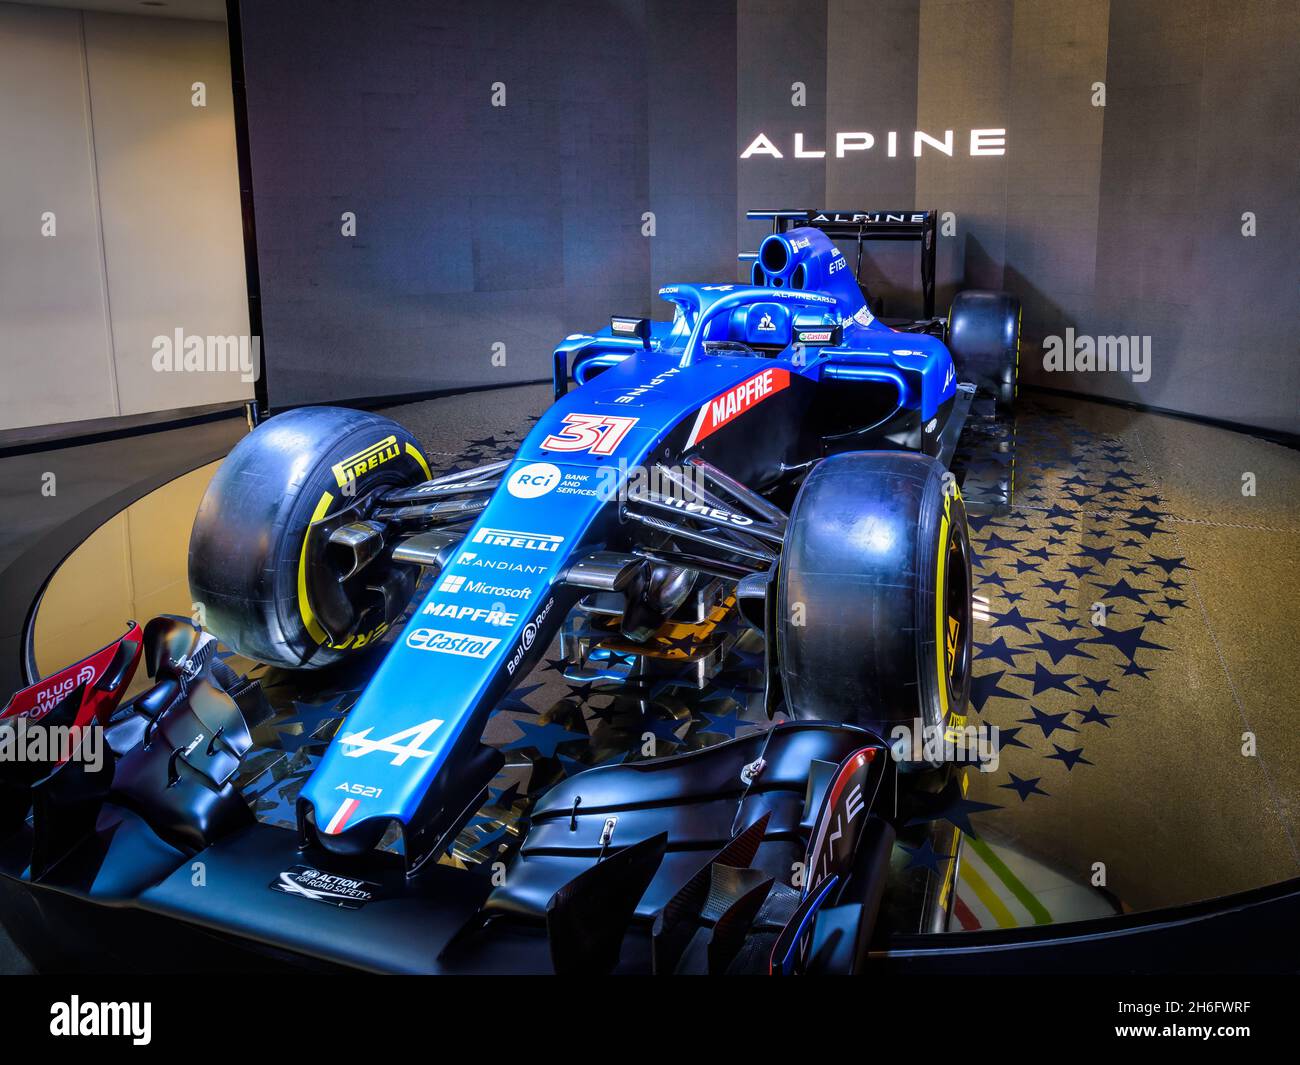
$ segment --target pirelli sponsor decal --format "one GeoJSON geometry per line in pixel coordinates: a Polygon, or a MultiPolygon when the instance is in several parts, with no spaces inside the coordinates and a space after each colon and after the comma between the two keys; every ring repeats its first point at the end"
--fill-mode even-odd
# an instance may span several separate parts
{"type": "Polygon", "coordinates": [[[390,435],[358,453],[342,460],[331,468],[340,489],[344,487],[368,471],[398,456],[402,452],[395,435],[390,435]]]}
{"type": "Polygon", "coordinates": [[[789,374],[787,370],[773,366],[758,373],[704,404],[699,410],[686,445],[687,449],[699,443],[730,422],[773,395],[787,388],[789,384],[789,374]]]}

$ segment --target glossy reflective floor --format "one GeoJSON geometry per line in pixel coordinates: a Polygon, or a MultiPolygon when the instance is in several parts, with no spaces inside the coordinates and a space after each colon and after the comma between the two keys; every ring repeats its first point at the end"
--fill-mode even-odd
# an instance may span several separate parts
{"type": "MultiPolygon", "coordinates": [[[[1000,729],[1000,758],[993,772],[969,772],[941,816],[896,848],[894,868],[907,893],[943,887],[952,879],[956,831],[965,833],[950,927],[981,928],[1054,922],[1202,900],[1300,874],[1295,838],[1300,805],[1300,741],[1289,699],[1299,585],[1292,558],[1299,517],[1300,455],[1283,447],[1187,422],[1092,404],[1039,397],[1022,403],[1012,449],[975,431],[962,450],[969,486],[1015,482],[1011,507],[972,506],[978,619],[972,719],[1000,729]]],[[[765,726],[752,669],[762,646],[743,638],[724,672],[702,693],[669,683],[630,693],[564,682],[556,651],[494,714],[485,736],[511,759],[491,801],[459,839],[456,861],[480,861],[516,829],[529,797],[585,766],[641,757],[642,736],[653,732],[658,755],[699,747],[765,726]]],[[[57,570],[34,617],[33,653],[46,673],[115,638],[128,618],[191,612],[184,570],[190,521],[214,466],[205,466],[146,497],[103,525],[57,570]]],[[[262,820],[291,826],[296,793],[365,680],[365,663],[345,675],[262,674],[278,715],[257,737],[264,748],[247,766],[245,790],[262,820]]],[[[422,438],[437,468],[450,469],[508,456],[548,397],[546,388],[524,388],[410,405],[388,411],[422,438]]]]}

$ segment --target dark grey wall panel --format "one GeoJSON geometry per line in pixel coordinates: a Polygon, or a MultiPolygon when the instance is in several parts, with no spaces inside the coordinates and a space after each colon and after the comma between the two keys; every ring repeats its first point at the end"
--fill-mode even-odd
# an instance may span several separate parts
{"type": "Polygon", "coordinates": [[[545,377],[554,341],[575,329],[596,326],[614,307],[648,308],[649,245],[640,235],[640,217],[649,199],[644,4],[596,2],[545,7],[524,2],[426,3],[309,2],[241,5],[269,394],[274,406],[545,377]],[[357,212],[356,238],[340,236],[340,213],[357,212]],[[505,82],[507,107],[491,107],[491,84],[505,82]],[[506,366],[491,363],[495,343],[506,344],[506,366]]]}
{"type": "Polygon", "coordinates": [[[754,251],[766,231],[759,223],[744,222],[744,210],[817,206],[825,195],[827,166],[825,158],[794,158],[794,134],[803,133],[806,152],[826,149],[827,83],[827,0],[743,0],[738,11],[738,76],[737,157],[749,146],[759,132],[765,133],[784,157],[778,160],[764,154],[738,161],[737,251],[754,251]],[[805,106],[792,106],[792,84],[800,81],[806,88],[805,106]]]}
{"type": "Polygon", "coordinates": [[[1300,169],[1295,150],[1300,128],[1294,45],[1300,34],[1300,9],[1289,3],[1147,2],[1112,4],[1104,160],[1101,180],[1095,333],[1151,336],[1153,373],[1145,384],[1107,373],[1077,382],[1080,389],[1292,432],[1300,430],[1300,373],[1295,335],[1295,296],[1300,280],[1300,227],[1295,204],[1300,169]],[[1258,236],[1243,237],[1241,215],[1248,210],[1257,214],[1258,236]]]}
{"type": "Polygon", "coordinates": [[[1206,410],[1213,402],[1222,418],[1294,432],[1300,430],[1300,341],[1297,337],[1297,295],[1300,291],[1300,68],[1300,6],[1290,0],[1247,0],[1219,9],[1210,28],[1211,47],[1206,49],[1199,131],[1202,146],[1197,201],[1201,230],[1197,269],[1188,281],[1203,298],[1197,304],[1198,341],[1195,358],[1186,372],[1171,374],[1159,403],[1178,409],[1206,410]],[[1242,236],[1242,213],[1249,211],[1257,217],[1257,237],[1242,236]],[[1221,383],[1225,366],[1232,382],[1226,395],[1221,383]]]}
{"type": "MultiPolygon", "coordinates": [[[[916,168],[914,156],[905,149],[892,158],[887,155],[887,132],[897,131],[902,145],[916,127],[920,0],[829,0],[827,40],[827,130],[871,132],[876,142],[869,151],[847,152],[842,160],[828,153],[824,206],[838,210],[908,210],[916,206],[916,168]]],[[[874,303],[880,300],[884,314],[920,314],[918,246],[909,244],[880,243],[869,246],[861,276],[874,303]]]]}
{"type": "Polygon", "coordinates": [[[938,137],[947,129],[954,129],[958,147],[952,159],[927,149],[917,161],[917,207],[955,213],[956,234],[939,238],[936,278],[936,305],[943,314],[959,286],[1002,289],[1005,263],[1007,172],[1018,152],[1017,130],[1008,131],[1007,155],[970,158],[960,148],[970,129],[1007,128],[1012,92],[1011,50],[1014,0],[921,0],[917,128],[938,137]]]}
{"type": "MultiPolygon", "coordinates": [[[[1300,370],[1293,310],[1300,277],[1300,220],[1295,209],[1300,105],[1294,59],[1300,9],[1292,0],[595,0],[574,4],[292,0],[244,5],[244,42],[269,384],[277,405],[543,377],[556,338],[603,323],[611,312],[665,314],[653,291],[664,282],[736,278],[735,252],[755,249],[765,228],[741,220],[752,207],[931,208],[954,215],[955,233],[938,238],[938,311],[960,287],[1011,288],[1025,301],[1025,380],[1293,432],[1300,431],[1300,370]],[[1150,336],[1153,376],[1044,373],[1038,343],[1069,328],[1091,336],[1150,336]],[[971,129],[1006,128],[1006,155],[971,157],[971,129]],[[835,158],[836,131],[872,132],[872,150],[835,158]],[[954,130],[954,155],[910,150],[915,129],[939,138],[954,130]],[[761,130],[784,157],[738,157],[761,130]],[[491,82],[506,81],[509,107],[489,107],[491,82]],[[357,211],[357,238],[339,236],[339,214],[357,211]],[[825,157],[795,159],[794,134],[825,157]],[[506,343],[507,367],[490,365],[495,342],[506,343]],[[642,236],[642,212],[655,212],[656,236],[642,236]],[[1242,236],[1242,213],[1254,213],[1258,235],[1242,236]],[[792,106],[792,82],[806,85],[805,107],[792,106]],[[1093,83],[1106,83],[1106,107],[1092,105],[1093,83]],[[886,154],[888,131],[899,133],[898,155],[886,154]]],[[[863,279],[889,315],[920,310],[915,247],[871,245],[863,279]]]]}
{"type": "Polygon", "coordinates": [[[1190,274],[1196,267],[1198,242],[1197,171],[1203,64],[1209,28],[1205,4],[1142,3],[1112,5],[1107,81],[1108,99],[1101,185],[1095,317],[1079,329],[1098,335],[1151,335],[1156,362],[1151,382],[1141,385],[1114,374],[1078,375],[1066,385],[1101,394],[1154,402],[1160,396],[1175,358],[1189,368],[1196,335],[1191,311],[1197,297],[1190,274]]]}
{"type": "Polygon", "coordinates": [[[1300,431],[1300,371],[1291,312],[1300,275],[1300,220],[1295,209],[1300,102],[1293,54],[1300,34],[1300,7],[1282,0],[1140,0],[1051,3],[1038,0],[920,0],[918,129],[1006,127],[1009,146],[1004,160],[923,156],[916,165],[917,205],[956,212],[957,237],[939,239],[939,306],[959,287],[1007,287],[1024,299],[1026,348],[1023,372],[1028,381],[1291,432],[1300,431]],[[1045,335],[1062,335],[1068,327],[1093,337],[1150,337],[1151,379],[1136,382],[1129,373],[1045,373],[1037,345],[1045,335]],[[1244,211],[1256,212],[1258,236],[1241,235],[1244,211]],[[1106,83],[1106,107],[1092,106],[1093,83],[1106,83]]]}
{"type": "MultiPolygon", "coordinates": [[[[1094,83],[1105,82],[1110,0],[1077,0],[1070,4],[1016,3],[1012,22],[1010,107],[1006,124],[1013,139],[1008,157],[1007,175],[1004,285],[1022,299],[1022,331],[1031,350],[1045,333],[1093,320],[1099,196],[1105,109],[1092,103],[1094,83]]],[[[1025,357],[1021,367],[1025,380],[1068,388],[1068,384],[1041,373],[1041,362],[1025,357]]]]}
{"type": "MultiPolygon", "coordinates": [[[[649,157],[650,205],[656,215],[657,235],[650,241],[652,290],[671,282],[731,279],[736,269],[737,140],[737,0],[654,0],[648,5],[649,157]]],[[[652,311],[656,318],[671,317],[671,305],[654,298],[652,311]]]]}

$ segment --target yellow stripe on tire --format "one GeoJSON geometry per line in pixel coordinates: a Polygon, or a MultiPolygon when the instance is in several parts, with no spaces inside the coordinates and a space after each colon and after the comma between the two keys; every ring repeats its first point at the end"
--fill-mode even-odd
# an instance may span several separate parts
{"type": "Polygon", "coordinates": [[[409,441],[405,443],[405,452],[413,458],[418,463],[422,470],[426,480],[431,478],[431,470],[424,456],[409,441]]]}
{"type": "Polygon", "coordinates": [[[316,618],[310,604],[307,591],[307,549],[312,525],[323,518],[328,512],[333,500],[332,494],[326,490],[318,502],[305,532],[300,553],[297,581],[297,596],[300,615],[307,631],[316,642],[323,645],[328,642],[328,636],[316,618]]]}
{"type": "MultiPolygon", "coordinates": [[[[313,612],[307,590],[307,550],[312,526],[328,514],[334,498],[331,492],[326,491],[322,495],[315,508],[304,536],[300,553],[297,580],[297,596],[300,615],[307,632],[320,645],[328,644],[329,638],[313,612]]],[[[404,453],[410,456],[419,466],[426,480],[432,477],[428,462],[419,450],[408,441],[404,445],[404,453]]],[[[353,641],[350,636],[338,649],[344,648],[353,641]]],[[[343,485],[343,475],[336,470],[336,476],[343,485]]]]}
{"type": "Polygon", "coordinates": [[[950,529],[950,521],[947,511],[950,498],[946,496],[945,513],[941,520],[939,540],[936,589],[936,646],[937,678],[941,709],[940,725],[946,724],[949,714],[949,705],[947,675],[945,664],[946,635],[945,631],[946,609],[945,581],[948,540],[950,529]]]}

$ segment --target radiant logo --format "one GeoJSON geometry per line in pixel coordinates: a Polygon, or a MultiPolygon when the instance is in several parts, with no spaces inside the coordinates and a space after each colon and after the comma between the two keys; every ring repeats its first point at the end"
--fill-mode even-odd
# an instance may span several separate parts
{"type": "Polygon", "coordinates": [[[482,527],[475,534],[471,542],[478,544],[536,551],[550,553],[555,553],[564,542],[565,537],[512,530],[482,527]]]}
{"type": "Polygon", "coordinates": [[[552,463],[539,462],[530,464],[521,468],[511,475],[507,482],[507,489],[513,497],[526,499],[536,498],[551,492],[561,480],[561,470],[552,463]]]}
{"type": "Polygon", "coordinates": [[[475,552],[463,552],[458,559],[458,564],[480,568],[485,568],[498,571],[531,575],[538,575],[545,572],[546,567],[538,564],[527,564],[497,559],[489,559],[479,558],[475,552]]]}

